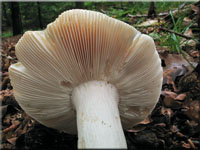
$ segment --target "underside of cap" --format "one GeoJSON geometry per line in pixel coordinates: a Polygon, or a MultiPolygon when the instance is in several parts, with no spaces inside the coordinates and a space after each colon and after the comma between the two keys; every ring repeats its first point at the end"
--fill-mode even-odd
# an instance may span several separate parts
{"type": "Polygon", "coordinates": [[[120,98],[119,107],[122,122],[126,128],[142,120],[147,116],[154,106],[158,99],[162,82],[162,71],[160,59],[156,51],[154,41],[148,36],[142,34],[130,25],[97,12],[85,10],[71,10],[63,13],[52,23],[48,25],[46,30],[42,31],[29,31],[25,33],[16,46],[16,54],[20,63],[12,65],[9,69],[12,84],[14,88],[15,97],[24,110],[31,116],[47,126],[63,130],[70,133],[75,132],[76,128],[70,126],[75,124],[75,113],[71,101],[71,95],[72,89],[82,83],[93,80],[100,80],[107,81],[114,85],[118,90],[120,98]]]}

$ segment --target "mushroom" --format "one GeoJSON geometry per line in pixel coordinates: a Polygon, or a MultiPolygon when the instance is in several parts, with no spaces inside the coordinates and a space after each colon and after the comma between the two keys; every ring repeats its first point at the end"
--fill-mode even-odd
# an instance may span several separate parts
{"type": "Polygon", "coordinates": [[[123,130],[131,127],[135,124],[143,120],[153,109],[159,97],[162,81],[162,70],[161,63],[152,38],[146,35],[142,34],[133,27],[116,19],[107,16],[101,13],[87,10],[74,9],[63,13],[52,23],[50,23],[44,31],[30,31],[26,32],[16,45],[16,54],[19,62],[10,66],[9,71],[12,85],[14,89],[14,95],[19,104],[29,115],[48,127],[55,128],[65,132],[74,134],[78,132],[78,148],[128,148],[123,130]]]}

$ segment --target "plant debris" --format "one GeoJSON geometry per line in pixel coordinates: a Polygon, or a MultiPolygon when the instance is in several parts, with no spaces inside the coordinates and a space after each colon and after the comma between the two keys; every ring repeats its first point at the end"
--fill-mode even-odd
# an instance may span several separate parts
{"type": "MultiPolygon", "coordinates": [[[[135,150],[141,149],[143,150],[148,149],[159,149],[172,150],[176,149],[185,150],[196,150],[200,149],[200,72],[199,55],[200,50],[196,48],[196,43],[192,40],[192,44],[188,43],[182,44],[182,49],[187,49],[188,45],[193,50],[189,51],[185,51],[188,53],[187,57],[189,61],[195,63],[195,68],[192,68],[182,55],[169,52],[168,47],[159,47],[158,53],[159,52],[164,72],[163,75],[164,80],[163,81],[162,91],[158,102],[151,114],[143,121],[125,132],[128,148],[135,150]]],[[[2,75],[0,98],[2,105],[0,109],[2,113],[1,120],[2,120],[1,124],[2,132],[1,130],[2,139],[0,147],[3,149],[29,150],[50,149],[77,149],[77,136],[68,134],[43,126],[25,113],[17,103],[13,95],[13,90],[10,82],[8,70],[9,66],[18,61],[15,55],[15,45],[21,36],[21,35],[2,40],[2,48],[1,52],[2,56],[2,64],[1,77],[2,75]]],[[[141,29],[141,32],[146,33],[161,32],[153,27],[146,27],[146,29],[141,29]]],[[[182,36],[187,36],[191,38],[197,36],[193,33],[192,28],[182,36]]],[[[199,11],[195,5],[191,5],[189,8],[193,10],[194,16],[199,11]]],[[[169,18],[169,12],[161,15],[158,14],[159,17],[169,18]]],[[[184,18],[185,22],[191,21],[191,18],[184,18]]],[[[146,23],[144,20],[143,25],[146,23]]],[[[154,25],[154,23],[149,25],[154,25]]]]}

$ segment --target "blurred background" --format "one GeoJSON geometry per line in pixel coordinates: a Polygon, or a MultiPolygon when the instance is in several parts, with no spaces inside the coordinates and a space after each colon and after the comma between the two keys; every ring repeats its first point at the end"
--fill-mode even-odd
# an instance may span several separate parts
{"type": "MultiPolygon", "coordinates": [[[[136,25],[144,21],[145,17],[137,17],[137,20],[131,20],[131,15],[144,14],[148,14],[149,9],[152,8],[152,4],[149,2],[55,2],[2,2],[2,37],[7,37],[23,33],[28,30],[40,30],[46,28],[47,24],[55,20],[58,16],[60,14],[64,11],[71,9],[75,9],[77,8],[82,9],[95,10],[106,14],[110,16],[124,21],[130,24],[134,24],[136,25]]],[[[155,2],[153,8],[154,6],[157,14],[178,8],[183,4],[190,4],[185,2],[155,2]]]]}

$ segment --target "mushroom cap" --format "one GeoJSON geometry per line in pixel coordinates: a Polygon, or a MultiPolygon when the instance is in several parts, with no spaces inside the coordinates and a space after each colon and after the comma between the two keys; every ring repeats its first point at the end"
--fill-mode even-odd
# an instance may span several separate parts
{"type": "Polygon", "coordinates": [[[142,34],[133,27],[116,19],[109,17],[101,13],[87,10],[74,9],[64,12],[52,23],[50,23],[44,31],[30,31],[26,32],[16,45],[16,54],[19,62],[10,66],[9,71],[12,85],[14,89],[14,94],[16,99],[22,108],[31,116],[46,126],[58,129],[70,133],[75,133],[77,129],[76,124],[76,115],[71,100],[72,89],[82,83],[93,80],[100,80],[107,81],[114,85],[117,89],[119,94],[119,111],[123,127],[128,128],[141,121],[151,112],[159,97],[162,83],[162,70],[161,63],[152,38],[146,35],[142,34]]]}

